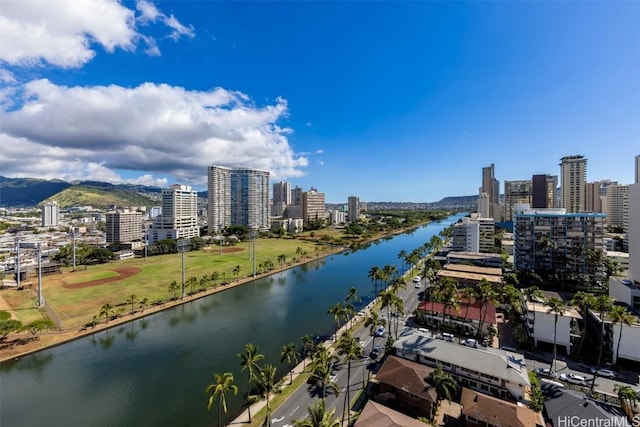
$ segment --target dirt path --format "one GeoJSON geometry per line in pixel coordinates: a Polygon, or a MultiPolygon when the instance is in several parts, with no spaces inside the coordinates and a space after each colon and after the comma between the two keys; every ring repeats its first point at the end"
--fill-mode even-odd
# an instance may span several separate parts
{"type": "Polygon", "coordinates": [[[85,288],[98,285],[102,285],[120,281],[140,273],[142,270],[141,268],[134,266],[115,268],[111,271],[114,271],[120,274],[116,276],[90,281],[72,284],[68,283],[62,279],[58,279],[63,285],[64,288],[69,289],[78,289],[85,288]]]}

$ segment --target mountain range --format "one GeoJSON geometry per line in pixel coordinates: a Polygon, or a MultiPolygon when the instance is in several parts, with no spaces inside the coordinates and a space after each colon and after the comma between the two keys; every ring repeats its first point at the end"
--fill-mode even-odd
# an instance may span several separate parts
{"type": "MultiPolygon", "coordinates": [[[[45,180],[33,178],[10,178],[0,176],[0,207],[8,208],[31,207],[54,201],[58,203],[62,209],[74,206],[91,206],[101,209],[106,209],[112,206],[154,206],[159,204],[161,196],[162,188],[139,185],[125,184],[114,184],[97,181],[78,181],[68,182],[61,180],[45,180]]],[[[385,209],[391,207],[409,209],[419,209],[440,207],[447,208],[465,208],[474,206],[478,196],[457,196],[446,197],[437,202],[424,203],[408,202],[368,202],[369,209],[385,209]]],[[[197,196],[207,198],[207,192],[199,192],[197,196]]]]}

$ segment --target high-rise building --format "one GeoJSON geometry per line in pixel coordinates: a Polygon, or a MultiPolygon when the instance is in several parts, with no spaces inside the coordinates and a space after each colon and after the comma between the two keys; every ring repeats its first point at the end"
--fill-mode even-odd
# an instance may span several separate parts
{"type": "Polygon", "coordinates": [[[291,184],[287,182],[273,183],[273,192],[271,214],[274,217],[284,216],[283,215],[287,206],[291,204],[291,184]]]}
{"type": "Polygon", "coordinates": [[[481,217],[486,218],[490,218],[490,208],[489,197],[487,193],[481,192],[478,198],[477,203],[477,211],[480,216],[481,217]]]}
{"type": "Polygon", "coordinates": [[[155,218],[152,226],[149,231],[151,235],[150,238],[151,243],[155,243],[160,240],[169,239],[186,239],[200,236],[200,232],[198,224],[197,196],[197,192],[192,190],[190,186],[176,184],[162,191],[162,214],[155,218]]]}
{"type": "Polygon", "coordinates": [[[556,192],[558,184],[558,177],[555,175],[532,175],[532,200],[531,207],[538,209],[554,208],[558,207],[556,192]]]}
{"type": "Polygon", "coordinates": [[[561,158],[561,202],[560,207],[565,209],[569,213],[585,212],[585,201],[586,191],[585,193],[587,159],[580,155],[572,155],[561,158]]]}
{"type": "Polygon", "coordinates": [[[606,223],[610,226],[619,226],[624,228],[625,224],[625,218],[628,218],[629,200],[629,185],[609,185],[606,190],[606,212],[607,216],[606,223]]]}
{"type": "Polygon", "coordinates": [[[598,181],[596,182],[590,182],[585,184],[585,211],[588,212],[603,213],[602,198],[601,193],[602,183],[598,181]]]}
{"type": "Polygon", "coordinates": [[[348,222],[353,222],[358,220],[360,213],[361,208],[360,205],[360,199],[355,196],[349,196],[347,204],[347,218],[346,218],[348,222]]]}
{"type": "Polygon", "coordinates": [[[302,216],[306,225],[309,221],[318,220],[324,220],[326,217],[325,193],[318,192],[315,188],[312,188],[308,191],[302,193],[302,216]]]}
{"type": "Polygon", "coordinates": [[[588,261],[587,254],[591,251],[603,250],[604,224],[606,215],[598,213],[567,213],[563,208],[555,210],[533,210],[515,214],[514,223],[514,260],[516,268],[524,270],[586,274],[593,278],[602,279],[602,271],[598,270],[596,264],[588,261]],[[581,248],[580,252],[575,248],[581,248]]]}
{"type": "Polygon", "coordinates": [[[629,278],[640,285],[640,183],[636,183],[629,186],[629,204],[628,227],[628,239],[629,261],[629,278]]]}
{"type": "Polygon", "coordinates": [[[635,181],[633,181],[637,184],[640,183],[640,155],[636,155],[635,158],[635,181]]]}
{"type": "Polygon", "coordinates": [[[114,244],[128,243],[143,240],[143,216],[141,212],[129,210],[108,211],[105,216],[105,238],[107,243],[114,244]]]}
{"type": "Polygon", "coordinates": [[[494,218],[494,220],[499,221],[500,219],[500,211],[499,198],[500,194],[499,187],[499,181],[494,178],[494,163],[489,166],[482,168],[482,185],[479,194],[486,193],[487,195],[489,206],[489,210],[488,217],[494,218]]]}
{"type": "Polygon", "coordinates": [[[245,226],[251,229],[270,229],[269,202],[269,172],[244,168],[231,168],[220,166],[208,166],[208,226],[211,233],[216,233],[221,229],[233,225],[245,226]]]}
{"type": "Polygon", "coordinates": [[[504,185],[505,185],[504,196],[504,221],[513,221],[514,207],[517,204],[522,204],[531,206],[532,202],[532,194],[533,192],[531,180],[527,180],[509,181],[505,180],[504,185]]]}
{"type": "Polygon", "coordinates": [[[55,202],[47,203],[42,206],[41,211],[41,220],[42,227],[57,227],[59,223],[59,205],[55,202]]]}

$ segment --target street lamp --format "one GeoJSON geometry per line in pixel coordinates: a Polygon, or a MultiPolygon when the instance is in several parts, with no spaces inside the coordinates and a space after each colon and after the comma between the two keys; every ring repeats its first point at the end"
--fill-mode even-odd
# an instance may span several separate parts
{"type": "Polygon", "coordinates": [[[182,294],[181,298],[184,299],[185,297],[185,253],[190,244],[189,239],[181,239],[177,241],[177,245],[178,251],[182,253],[182,273],[181,277],[182,281],[182,294]]]}
{"type": "Polygon", "coordinates": [[[256,276],[256,257],[257,259],[256,252],[256,242],[258,233],[256,229],[252,229],[250,233],[251,240],[252,246],[253,264],[253,278],[257,277],[256,276]]]}
{"type": "Polygon", "coordinates": [[[38,267],[38,298],[36,304],[37,307],[42,307],[44,304],[44,300],[42,294],[42,274],[41,257],[42,259],[41,243],[37,244],[38,267]]]}

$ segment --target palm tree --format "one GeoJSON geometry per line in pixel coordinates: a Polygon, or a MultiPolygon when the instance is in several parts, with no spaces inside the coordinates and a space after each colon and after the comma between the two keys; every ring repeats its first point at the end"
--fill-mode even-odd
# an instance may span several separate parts
{"type": "Polygon", "coordinates": [[[114,307],[110,304],[108,303],[103,305],[100,309],[100,316],[104,316],[105,317],[105,321],[107,324],[112,314],[113,308],[114,307]]]}
{"type": "MultiPolygon", "coordinates": [[[[293,342],[283,346],[281,352],[281,363],[286,360],[289,365],[293,363],[297,363],[299,359],[300,354],[297,350],[296,346],[293,342]]],[[[290,384],[292,384],[293,370],[290,370],[290,384]]]]}
{"type": "Polygon", "coordinates": [[[385,326],[386,324],[386,320],[380,317],[378,312],[376,310],[372,310],[369,314],[365,319],[364,326],[369,328],[369,332],[373,335],[372,344],[372,352],[374,346],[376,337],[375,332],[380,325],[385,326]]]}
{"type": "Polygon", "coordinates": [[[348,291],[347,295],[345,299],[345,302],[354,304],[357,302],[361,301],[361,299],[357,294],[357,288],[355,287],[351,287],[348,291]]]}
{"type": "Polygon", "coordinates": [[[595,297],[592,294],[580,291],[575,294],[570,303],[575,306],[580,307],[583,320],[584,323],[581,332],[581,338],[578,350],[578,354],[581,354],[583,346],[586,336],[586,320],[588,316],[588,312],[591,308],[595,307],[596,301],[595,297]]]}
{"type": "Polygon", "coordinates": [[[270,364],[265,364],[265,366],[259,370],[257,374],[254,378],[259,395],[258,396],[265,399],[266,403],[266,415],[264,424],[269,427],[271,426],[271,415],[270,396],[280,391],[280,385],[276,378],[277,372],[276,367],[270,364]]]}
{"type": "Polygon", "coordinates": [[[556,361],[556,357],[557,353],[556,351],[557,331],[557,327],[558,315],[562,316],[567,309],[566,305],[564,301],[556,297],[552,297],[547,299],[544,303],[548,308],[547,313],[554,313],[554,331],[553,336],[554,340],[553,345],[553,356],[549,370],[555,372],[554,365],[556,361]]]}
{"type": "Polygon", "coordinates": [[[386,310],[386,318],[390,320],[390,310],[393,305],[393,301],[396,296],[394,292],[390,289],[384,289],[380,294],[381,307],[380,305],[381,310],[386,310]]]}
{"type": "Polygon", "coordinates": [[[478,292],[478,296],[481,302],[481,312],[484,310],[480,320],[478,331],[478,339],[480,339],[482,334],[486,313],[489,302],[495,302],[496,294],[490,283],[484,278],[479,282],[477,292],[478,292]]]}
{"type": "Polygon", "coordinates": [[[615,325],[618,324],[620,325],[619,335],[617,345],[614,361],[617,363],[620,345],[621,341],[622,331],[625,325],[630,326],[635,323],[635,317],[627,311],[625,307],[615,305],[617,306],[613,306],[609,313],[609,317],[613,325],[615,331],[615,325]]]}
{"type": "MultiPolygon", "coordinates": [[[[241,359],[241,371],[248,370],[248,382],[247,395],[249,398],[251,391],[251,386],[254,376],[255,371],[259,370],[258,362],[263,359],[264,359],[264,355],[259,353],[258,347],[251,343],[247,343],[245,346],[245,352],[236,355],[241,359]]],[[[248,409],[249,422],[251,422],[251,412],[249,404],[248,409]]]]}
{"type": "Polygon", "coordinates": [[[309,353],[313,348],[314,344],[314,341],[311,335],[307,334],[300,338],[302,339],[301,340],[303,345],[303,349],[304,365],[303,370],[306,370],[306,358],[308,357],[309,353]]]}
{"type": "Polygon", "coordinates": [[[236,279],[238,279],[239,274],[241,269],[240,265],[236,265],[235,267],[234,265],[232,272],[236,279]]]}
{"type": "Polygon", "coordinates": [[[526,297],[526,301],[530,301],[532,304],[533,318],[533,322],[535,326],[535,304],[537,300],[542,300],[544,297],[542,293],[537,286],[532,286],[524,289],[524,293],[526,297]]]}
{"type": "Polygon", "coordinates": [[[127,304],[131,304],[131,314],[135,313],[134,312],[134,304],[135,304],[137,300],[137,296],[135,294],[131,294],[126,301],[127,304]]]}
{"type": "Polygon", "coordinates": [[[444,372],[440,363],[438,363],[436,369],[424,378],[424,381],[435,387],[437,392],[438,400],[446,399],[450,402],[452,397],[457,391],[458,385],[454,378],[449,374],[444,372]]]}
{"type": "Polygon", "coordinates": [[[596,379],[598,375],[597,371],[601,366],[603,349],[604,345],[605,331],[605,320],[604,318],[606,313],[610,312],[613,307],[614,299],[608,295],[602,294],[597,297],[595,303],[595,308],[599,313],[599,317],[601,326],[600,341],[598,360],[597,364],[597,368],[592,380],[590,388],[590,393],[592,393],[594,388],[596,379]]]}
{"type": "Polygon", "coordinates": [[[335,323],[336,323],[335,334],[336,340],[337,338],[337,334],[340,324],[340,319],[344,317],[345,313],[344,309],[340,303],[336,303],[336,304],[330,307],[327,313],[333,315],[335,323]]]}
{"type": "Polygon", "coordinates": [[[461,297],[466,300],[466,308],[464,318],[465,325],[467,322],[468,316],[468,312],[476,293],[475,289],[469,286],[464,288],[461,291],[461,297]]]}
{"type": "Polygon", "coordinates": [[[377,283],[381,278],[381,274],[382,270],[377,266],[372,266],[368,273],[368,278],[370,278],[374,284],[374,293],[377,297],[377,283]]]}
{"type": "Polygon", "coordinates": [[[141,312],[144,313],[144,310],[147,305],[148,305],[149,301],[149,299],[145,297],[146,298],[141,299],[139,303],[139,307],[141,308],[141,312]]]}
{"type": "Polygon", "coordinates": [[[638,395],[636,391],[631,387],[627,385],[615,384],[614,387],[614,391],[617,395],[620,401],[621,405],[625,402],[627,402],[629,406],[629,409],[633,408],[634,404],[639,401],[638,395]]]}
{"type": "Polygon", "coordinates": [[[323,399],[315,402],[314,406],[308,408],[308,416],[300,420],[294,420],[293,423],[295,427],[338,427],[342,425],[340,421],[333,418],[334,417],[335,409],[334,409],[329,412],[326,411],[326,401],[323,399]]]}
{"type": "Polygon", "coordinates": [[[342,335],[338,343],[338,353],[343,356],[343,362],[348,362],[348,368],[347,373],[348,377],[346,390],[345,403],[345,409],[343,412],[343,423],[344,421],[344,413],[347,412],[347,425],[350,425],[350,408],[346,406],[350,403],[350,385],[351,363],[353,361],[359,360],[360,356],[362,356],[363,352],[361,345],[350,332],[347,332],[342,335]]]}
{"type": "Polygon", "coordinates": [[[180,289],[180,287],[177,282],[176,280],[175,280],[171,282],[168,289],[169,291],[172,295],[172,299],[174,299],[177,297],[177,293],[180,289]]]}
{"type": "Polygon", "coordinates": [[[404,268],[407,263],[407,252],[403,249],[402,251],[401,249],[397,255],[397,256],[398,259],[402,260],[402,266],[403,270],[402,270],[404,273],[404,268]]]}
{"type": "Polygon", "coordinates": [[[213,283],[214,288],[216,286],[216,282],[220,279],[220,274],[217,272],[212,272],[210,275],[210,279],[213,283]]]}
{"type": "Polygon", "coordinates": [[[329,354],[328,349],[320,342],[315,348],[312,354],[312,362],[311,364],[312,378],[316,385],[320,385],[322,389],[322,398],[326,398],[326,391],[327,387],[331,388],[337,396],[339,393],[339,388],[336,383],[331,380],[331,375],[332,365],[336,358],[335,356],[329,354]]]}
{"type": "Polygon", "coordinates": [[[218,427],[221,427],[221,416],[222,412],[227,413],[226,395],[230,390],[235,395],[238,391],[238,387],[233,384],[234,379],[233,374],[229,372],[225,372],[223,375],[217,374],[214,375],[215,383],[208,385],[205,391],[210,397],[209,397],[207,409],[210,411],[213,404],[216,399],[219,399],[218,423],[218,427]]]}

